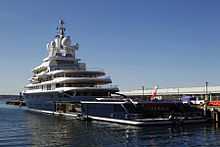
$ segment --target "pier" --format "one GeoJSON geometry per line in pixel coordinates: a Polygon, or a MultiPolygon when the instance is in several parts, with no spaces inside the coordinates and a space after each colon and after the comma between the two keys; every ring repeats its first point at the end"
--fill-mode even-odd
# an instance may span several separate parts
{"type": "Polygon", "coordinates": [[[220,101],[212,101],[208,103],[206,110],[204,109],[210,117],[212,121],[213,120],[215,122],[219,122],[220,118],[220,107],[219,103],[220,105],[220,101]]]}
{"type": "MultiPolygon", "coordinates": [[[[157,97],[159,97],[162,99],[175,99],[173,100],[179,99],[183,96],[191,96],[196,97],[200,99],[205,100],[206,95],[207,95],[207,99],[208,101],[219,100],[220,98],[220,86],[208,86],[207,82],[206,85],[202,86],[192,87],[186,87],[162,88],[158,88],[157,91],[157,97]]],[[[142,88],[140,89],[125,91],[121,91],[122,94],[136,98],[142,98],[147,99],[151,97],[153,89],[142,88]]]]}
{"type": "MultiPolygon", "coordinates": [[[[216,122],[220,122],[220,86],[208,86],[208,83],[206,82],[205,86],[189,87],[185,87],[177,88],[179,87],[171,88],[161,88],[157,90],[157,96],[155,97],[162,99],[176,100],[180,100],[182,96],[190,96],[198,98],[200,100],[205,100],[205,104],[203,105],[194,105],[191,107],[196,107],[200,109],[203,109],[204,113],[205,116],[209,117],[212,121],[216,122]]],[[[150,99],[153,89],[146,89],[142,87],[141,89],[126,91],[122,91],[121,93],[128,96],[138,99],[150,99]]]]}

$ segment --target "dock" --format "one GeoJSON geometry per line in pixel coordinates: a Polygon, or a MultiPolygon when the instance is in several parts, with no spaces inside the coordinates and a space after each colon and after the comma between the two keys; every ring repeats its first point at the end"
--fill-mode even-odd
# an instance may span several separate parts
{"type": "MultiPolygon", "coordinates": [[[[157,97],[159,97],[162,99],[172,99],[176,100],[181,98],[183,96],[190,96],[205,100],[205,97],[208,96],[209,101],[218,100],[220,100],[220,86],[208,86],[207,82],[204,86],[186,87],[182,87],[164,88],[158,88],[157,91],[157,97]]],[[[131,90],[127,91],[120,91],[120,93],[134,98],[141,99],[150,99],[153,89],[151,88],[145,88],[143,85],[142,89],[131,90]]]]}
{"type": "Polygon", "coordinates": [[[26,105],[24,101],[22,100],[9,100],[5,102],[7,103],[5,104],[10,105],[21,106],[25,106],[26,105]]]}
{"type": "Polygon", "coordinates": [[[206,109],[207,113],[214,122],[220,122],[220,104],[219,106],[220,102],[220,101],[211,101],[210,103],[212,104],[207,105],[207,108],[206,109]],[[217,105],[212,105],[215,104],[217,105]]]}

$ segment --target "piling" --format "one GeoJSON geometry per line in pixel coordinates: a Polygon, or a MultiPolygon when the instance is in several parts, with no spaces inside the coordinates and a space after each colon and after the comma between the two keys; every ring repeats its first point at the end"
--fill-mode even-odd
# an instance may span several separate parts
{"type": "Polygon", "coordinates": [[[208,82],[205,82],[205,101],[203,111],[204,111],[204,115],[206,118],[207,114],[207,107],[209,99],[208,96],[208,82]]]}
{"type": "Polygon", "coordinates": [[[214,117],[215,121],[215,122],[219,122],[219,113],[217,112],[214,113],[215,119],[214,117]]]}

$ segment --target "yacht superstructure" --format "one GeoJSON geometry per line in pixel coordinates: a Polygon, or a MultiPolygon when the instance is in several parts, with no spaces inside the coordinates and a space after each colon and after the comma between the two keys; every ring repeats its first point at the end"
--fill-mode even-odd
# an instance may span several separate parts
{"type": "Polygon", "coordinates": [[[36,109],[45,109],[51,110],[55,106],[48,106],[58,101],[74,101],[82,98],[82,99],[94,97],[106,97],[111,96],[111,94],[119,91],[118,87],[111,85],[112,81],[110,77],[102,70],[87,70],[86,64],[81,62],[76,56],[76,52],[79,48],[79,44],[77,43],[72,44],[70,36],[65,36],[65,29],[63,20],[60,20],[57,29],[57,34],[51,42],[47,44],[48,55],[41,64],[33,69],[33,75],[30,79],[30,83],[25,86],[26,90],[23,93],[26,100],[27,106],[34,108],[37,106],[36,109]],[[46,102],[47,107],[43,107],[43,104],[46,102]]]}

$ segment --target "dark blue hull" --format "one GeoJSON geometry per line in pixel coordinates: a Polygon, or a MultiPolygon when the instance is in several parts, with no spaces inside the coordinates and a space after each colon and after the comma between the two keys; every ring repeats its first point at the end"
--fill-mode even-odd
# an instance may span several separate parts
{"type": "Polygon", "coordinates": [[[56,103],[63,102],[72,102],[77,103],[83,100],[94,100],[95,98],[96,97],[88,96],[67,96],[61,93],[53,92],[55,93],[36,93],[24,94],[24,99],[27,107],[32,109],[43,110],[52,111],[56,111],[56,103]]]}

